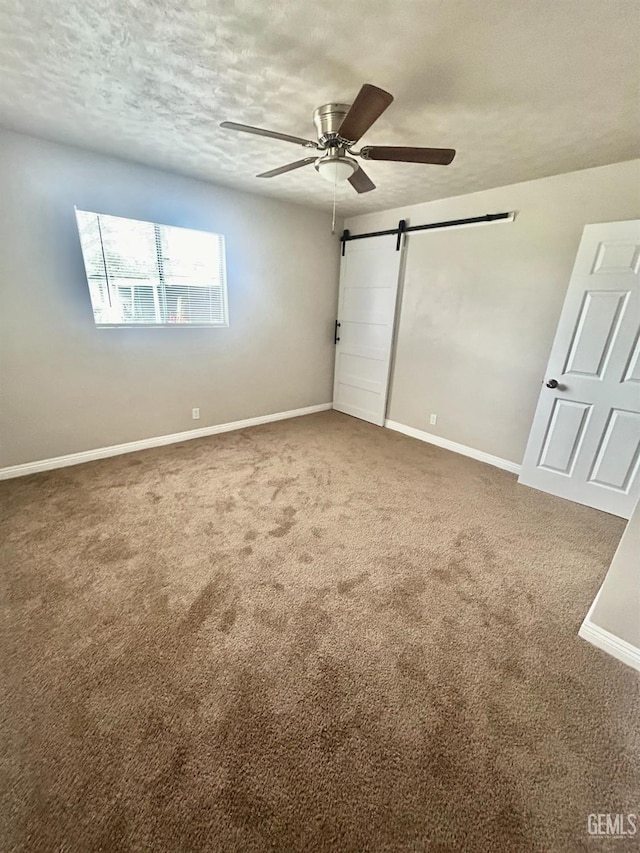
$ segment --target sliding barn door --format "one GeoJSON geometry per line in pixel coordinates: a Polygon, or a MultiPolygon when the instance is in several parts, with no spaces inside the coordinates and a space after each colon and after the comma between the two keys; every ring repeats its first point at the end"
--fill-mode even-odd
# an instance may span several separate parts
{"type": "Polygon", "coordinates": [[[396,235],[391,235],[347,242],[341,265],[336,352],[333,407],[337,410],[381,426],[384,425],[388,389],[401,252],[396,250],[396,235]]]}
{"type": "Polygon", "coordinates": [[[521,471],[520,482],[568,499],[628,518],[640,494],[640,220],[586,225],[579,248],[550,358],[521,471]]]}

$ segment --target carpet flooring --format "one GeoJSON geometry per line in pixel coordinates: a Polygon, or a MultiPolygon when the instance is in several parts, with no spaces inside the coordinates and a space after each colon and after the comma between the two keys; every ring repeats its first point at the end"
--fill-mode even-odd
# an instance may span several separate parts
{"type": "Polygon", "coordinates": [[[0,850],[5,851],[155,851],[417,853],[429,851],[564,851],[630,849],[624,839],[607,848],[586,834],[589,813],[640,812],[640,681],[636,673],[577,638],[577,630],[601,582],[624,526],[619,519],[517,485],[511,474],[336,413],[328,412],[0,483],[2,519],[2,654],[0,850]]]}

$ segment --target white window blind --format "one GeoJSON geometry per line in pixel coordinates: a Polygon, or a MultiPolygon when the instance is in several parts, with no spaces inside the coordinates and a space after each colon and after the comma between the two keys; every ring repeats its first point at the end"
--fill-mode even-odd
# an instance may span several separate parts
{"type": "Polygon", "coordinates": [[[89,212],[75,209],[95,323],[100,326],[119,326],[128,325],[149,326],[166,325],[227,326],[228,320],[224,245],[222,235],[89,212]]]}

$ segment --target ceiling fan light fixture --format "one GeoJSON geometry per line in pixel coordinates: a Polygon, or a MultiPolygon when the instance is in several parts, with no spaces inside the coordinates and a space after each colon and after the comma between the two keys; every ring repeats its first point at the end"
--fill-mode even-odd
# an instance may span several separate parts
{"type": "Polygon", "coordinates": [[[229,121],[221,121],[221,127],[231,130],[279,140],[319,152],[285,165],[262,172],[256,178],[273,178],[313,164],[318,174],[334,186],[334,205],[337,184],[348,181],[353,189],[360,194],[375,190],[375,184],[353,157],[361,157],[365,160],[443,165],[450,164],[456,153],[454,149],[396,146],[366,146],[359,151],[352,150],[394,100],[391,94],[371,84],[365,83],[351,105],[333,102],[319,106],[314,112],[313,117],[317,137],[315,141],[275,131],[229,121]]]}
{"type": "Polygon", "coordinates": [[[333,184],[347,181],[354,173],[358,169],[358,165],[356,161],[347,157],[336,158],[335,156],[330,158],[321,158],[316,162],[315,167],[319,174],[326,180],[333,184]]]}

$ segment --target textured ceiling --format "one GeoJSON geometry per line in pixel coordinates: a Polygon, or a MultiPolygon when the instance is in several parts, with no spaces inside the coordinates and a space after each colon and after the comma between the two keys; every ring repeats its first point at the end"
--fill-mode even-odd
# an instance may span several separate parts
{"type": "Polygon", "coordinates": [[[251,0],[0,0],[0,125],[232,186],[329,208],[334,190],[310,167],[272,179],[255,179],[255,173],[307,156],[305,150],[286,143],[223,131],[217,124],[225,118],[313,138],[312,110],[326,101],[350,102],[364,81],[392,91],[395,101],[362,142],[370,144],[407,144],[458,148],[457,158],[450,167],[370,163],[365,166],[379,189],[358,197],[348,185],[338,188],[338,213],[350,215],[404,205],[640,156],[638,0],[406,0],[402,3],[374,0],[290,0],[283,2],[251,0]]]}

